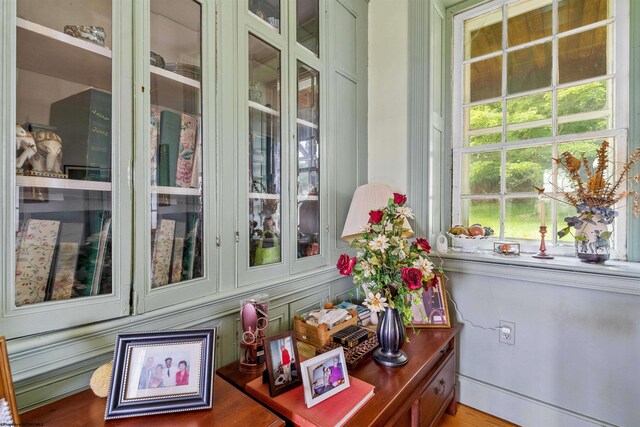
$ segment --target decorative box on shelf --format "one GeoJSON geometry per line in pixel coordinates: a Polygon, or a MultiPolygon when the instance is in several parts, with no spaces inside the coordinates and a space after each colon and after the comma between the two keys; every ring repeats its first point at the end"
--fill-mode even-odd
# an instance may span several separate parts
{"type": "Polygon", "coordinates": [[[351,311],[351,318],[333,326],[330,330],[327,324],[321,324],[317,326],[305,322],[301,316],[296,316],[294,319],[294,328],[296,339],[310,344],[318,348],[322,348],[332,340],[332,334],[342,330],[350,326],[357,324],[357,315],[356,311],[351,311]]]}
{"type": "Polygon", "coordinates": [[[493,243],[494,248],[493,252],[495,254],[513,256],[520,256],[520,243],[516,242],[501,241],[497,241],[493,243]]]}

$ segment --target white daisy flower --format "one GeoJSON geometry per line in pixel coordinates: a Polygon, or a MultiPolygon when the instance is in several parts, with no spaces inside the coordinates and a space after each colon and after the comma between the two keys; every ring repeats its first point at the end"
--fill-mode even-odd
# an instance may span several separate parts
{"type": "Polygon", "coordinates": [[[402,206],[396,209],[396,216],[405,218],[412,219],[415,217],[410,207],[402,206]]]}
{"type": "Polygon", "coordinates": [[[385,251],[389,246],[389,239],[384,235],[379,235],[368,243],[369,247],[373,250],[378,250],[384,253],[385,251]]]}
{"type": "Polygon", "coordinates": [[[433,263],[428,260],[429,259],[423,258],[421,257],[413,262],[412,266],[415,268],[419,269],[422,273],[423,277],[428,279],[432,277],[433,275],[433,263]]]}
{"type": "Polygon", "coordinates": [[[386,298],[381,296],[379,292],[374,295],[372,292],[367,292],[365,300],[363,303],[363,305],[369,308],[373,312],[379,312],[383,311],[387,306],[388,308],[388,303],[386,302],[386,298]]]}
{"type": "Polygon", "coordinates": [[[369,277],[375,274],[375,269],[368,261],[365,260],[361,261],[360,266],[362,269],[365,278],[369,277]]]}

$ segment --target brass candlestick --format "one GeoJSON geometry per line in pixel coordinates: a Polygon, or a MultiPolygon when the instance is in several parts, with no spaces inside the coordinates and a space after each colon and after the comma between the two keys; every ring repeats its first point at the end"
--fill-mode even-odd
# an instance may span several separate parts
{"type": "Polygon", "coordinates": [[[551,259],[555,258],[553,256],[546,253],[546,248],[545,241],[544,237],[547,232],[547,228],[545,225],[541,225],[539,229],[539,230],[541,236],[541,240],[540,244],[539,251],[537,254],[533,255],[534,258],[545,259],[551,259]]]}

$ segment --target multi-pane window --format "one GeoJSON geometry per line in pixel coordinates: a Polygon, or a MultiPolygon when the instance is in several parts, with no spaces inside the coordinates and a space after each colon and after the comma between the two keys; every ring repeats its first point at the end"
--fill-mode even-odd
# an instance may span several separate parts
{"type": "MultiPolygon", "coordinates": [[[[602,140],[610,141],[618,158],[626,155],[628,46],[627,24],[620,17],[628,16],[628,0],[530,0],[508,1],[492,1],[464,12],[454,18],[453,146],[454,150],[453,199],[453,223],[469,224],[478,223],[492,227],[501,238],[538,240],[541,215],[537,187],[549,193],[563,186],[563,177],[557,173],[553,159],[566,150],[578,155],[594,153],[602,140]]],[[[575,214],[575,208],[546,198],[546,217],[552,242],[572,244],[567,237],[560,241],[555,234],[562,225],[564,217],[575,214]]],[[[618,220],[616,236],[624,237],[624,220],[618,220]]],[[[623,240],[617,240],[618,251],[623,251],[623,240]]]]}

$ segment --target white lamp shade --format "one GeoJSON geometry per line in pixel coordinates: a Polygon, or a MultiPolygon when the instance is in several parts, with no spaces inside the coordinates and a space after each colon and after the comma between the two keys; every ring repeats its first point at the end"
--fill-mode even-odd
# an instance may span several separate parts
{"type": "MultiPolygon", "coordinates": [[[[344,240],[349,242],[361,235],[363,227],[369,222],[369,211],[382,209],[387,206],[388,200],[393,197],[393,192],[389,186],[385,184],[366,184],[357,188],[354,193],[345,224],[341,237],[344,240]]],[[[404,228],[408,230],[404,235],[408,237],[414,234],[407,220],[405,219],[404,228]]]]}

